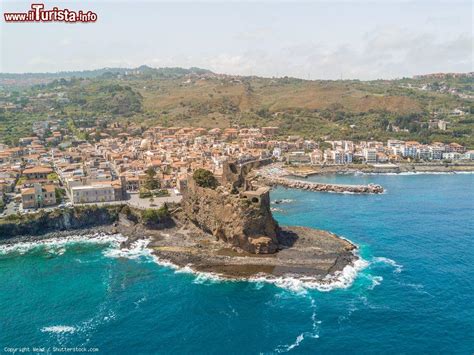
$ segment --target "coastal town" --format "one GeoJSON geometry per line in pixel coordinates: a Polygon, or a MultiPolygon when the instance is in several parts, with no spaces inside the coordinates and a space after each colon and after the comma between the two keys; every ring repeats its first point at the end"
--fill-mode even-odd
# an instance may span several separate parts
{"type": "Polygon", "coordinates": [[[249,128],[237,127],[208,129],[196,127],[169,127],[157,126],[146,129],[136,125],[123,125],[115,123],[101,130],[100,138],[93,143],[81,137],[97,134],[95,126],[75,130],[58,120],[46,120],[34,123],[32,129],[34,135],[20,138],[17,146],[0,145],[0,203],[2,216],[35,210],[91,203],[108,204],[126,200],[136,208],[152,208],[166,202],[179,202],[188,174],[200,168],[208,170],[218,177],[222,175],[223,163],[233,160],[239,164],[257,160],[268,160],[279,166],[294,167],[368,167],[391,167],[404,164],[444,164],[469,163],[474,161],[474,150],[468,150],[460,144],[434,142],[429,144],[391,139],[385,142],[373,141],[328,140],[319,142],[295,135],[282,137],[278,127],[259,127],[249,128]]]}

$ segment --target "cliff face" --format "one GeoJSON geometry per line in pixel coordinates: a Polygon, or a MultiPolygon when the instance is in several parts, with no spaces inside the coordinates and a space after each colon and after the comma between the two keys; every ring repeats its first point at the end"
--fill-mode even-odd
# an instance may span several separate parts
{"type": "Polygon", "coordinates": [[[191,177],[188,179],[187,186],[183,194],[182,207],[188,218],[206,232],[212,233],[216,238],[251,253],[262,254],[277,252],[278,244],[277,236],[279,229],[277,222],[273,219],[270,209],[269,189],[264,187],[253,189],[247,186],[244,178],[236,166],[229,170],[224,169],[224,175],[222,179],[223,186],[219,186],[215,190],[198,186],[191,177]]]}
{"type": "Polygon", "coordinates": [[[23,215],[15,220],[5,220],[0,223],[0,239],[6,239],[22,235],[39,235],[57,231],[80,229],[106,225],[116,222],[118,217],[121,206],[112,206],[108,207],[89,207],[58,210],[47,212],[42,212],[31,215],[23,215]]]}

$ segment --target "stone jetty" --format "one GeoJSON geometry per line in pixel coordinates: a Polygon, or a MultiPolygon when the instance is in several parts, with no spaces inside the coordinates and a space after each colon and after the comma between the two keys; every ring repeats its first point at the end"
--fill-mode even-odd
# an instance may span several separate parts
{"type": "Polygon", "coordinates": [[[311,191],[327,192],[342,193],[360,193],[379,194],[384,192],[383,187],[377,184],[359,185],[352,185],[332,184],[295,180],[284,177],[266,177],[264,180],[266,184],[271,186],[278,185],[290,188],[301,189],[311,191]]]}

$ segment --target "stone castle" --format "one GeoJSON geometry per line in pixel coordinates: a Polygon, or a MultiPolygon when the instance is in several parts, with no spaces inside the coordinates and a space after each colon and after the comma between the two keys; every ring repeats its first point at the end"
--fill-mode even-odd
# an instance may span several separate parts
{"type": "Polygon", "coordinates": [[[215,189],[199,187],[190,174],[187,180],[187,185],[183,192],[182,207],[188,218],[205,232],[212,233],[216,238],[250,253],[259,254],[275,253],[278,249],[278,241],[277,237],[280,229],[277,223],[273,218],[270,209],[270,203],[269,188],[262,186],[254,186],[246,177],[249,171],[262,164],[261,160],[240,165],[230,161],[224,165],[220,185],[215,189]]]}

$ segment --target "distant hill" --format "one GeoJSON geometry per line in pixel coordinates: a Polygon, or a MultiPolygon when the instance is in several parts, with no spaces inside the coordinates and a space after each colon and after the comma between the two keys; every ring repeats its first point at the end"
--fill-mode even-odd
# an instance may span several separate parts
{"type": "Polygon", "coordinates": [[[45,74],[0,74],[0,81],[4,88],[0,93],[0,104],[5,110],[0,110],[0,140],[13,142],[20,136],[31,133],[31,122],[52,118],[93,123],[97,120],[130,124],[138,123],[143,127],[155,125],[198,126],[207,128],[237,126],[245,127],[278,126],[282,135],[295,134],[319,140],[331,139],[349,139],[358,140],[398,138],[429,142],[434,141],[457,142],[474,148],[473,130],[474,124],[474,93],[472,73],[420,76],[395,80],[360,81],[356,80],[305,80],[293,78],[269,78],[216,74],[208,70],[196,68],[153,68],[142,66],[134,69],[108,68],[92,71],[45,74]],[[446,130],[438,130],[437,119],[448,122],[446,130]]]}
{"type": "Polygon", "coordinates": [[[93,70],[75,71],[65,71],[53,73],[0,73],[0,86],[18,87],[39,84],[44,84],[52,81],[56,79],[87,78],[97,78],[102,76],[107,77],[115,77],[119,75],[137,75],[159,77],[165,77],[169,78],[174,77],[179,77],[190,74],[195,74],[199,75],[204,74],[213,74],[209,70],[192,67],[187,69],[177,67],[173,68],[154,68],[144,65],[136,68],[105,68],[93,70]]]}

